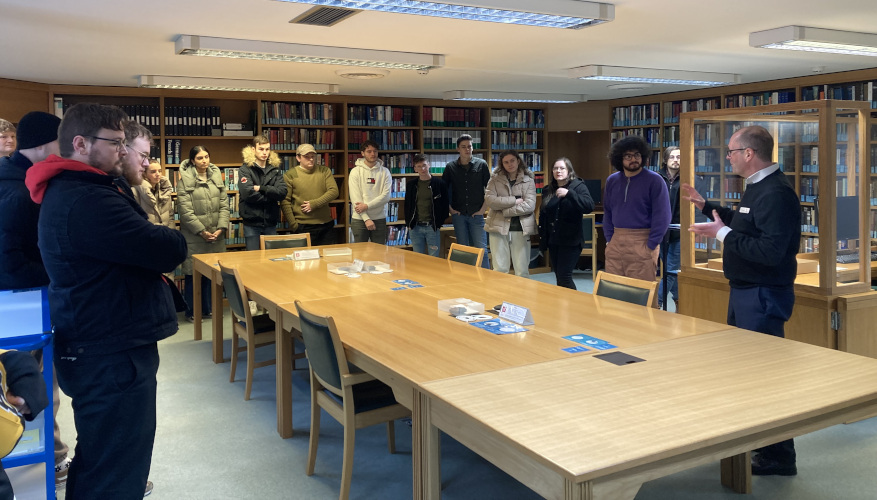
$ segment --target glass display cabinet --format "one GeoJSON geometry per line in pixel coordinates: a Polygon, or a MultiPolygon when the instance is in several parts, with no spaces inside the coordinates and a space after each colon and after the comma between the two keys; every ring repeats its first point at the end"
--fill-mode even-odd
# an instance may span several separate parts
{"type": "MultiPolygon", "coordinates": [[[[795,311],[786,328],[786,337],[832,348],[844,348],[849,342],[851,321],[877,323],[877,293],[871,291],[872,266],[877,264],[877,257],[872,263],[872,245],[877,227],[877,173],[872,173],[872,153],[876,150],[869,102],[822,100],[806,102],[684,113],[680,117],[681,180],[695,186],[704,198],[723,206],[736,208],[745,188],[745,180],[733,173],[725,153],[729,139],[736,130],[749,125],[763,125],[774,138],[773,158],[797,192],[801,204],[800,220],[787,221],[801,226],[795,311]],[[848,310],[852,300],[855,307],[853,315],[848,310]]],[[[716,321],[725,321],[728,287],[722,272],[722,244],[717,240],[682,231],[682,269],[679,276],[680,312],[716,321]]],[[[701,217],[693,205],[682,200],[681,223],[684,229],[701,217]]],[[[867,335],[863,342],[877,354],[876,334],[856,330],[855,335],[867,335]]]]}

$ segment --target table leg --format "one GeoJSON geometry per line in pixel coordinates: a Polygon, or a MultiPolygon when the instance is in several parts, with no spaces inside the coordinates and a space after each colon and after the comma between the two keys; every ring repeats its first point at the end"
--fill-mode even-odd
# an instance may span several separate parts
{"type": "Polygon", "coordinates": [[[281,318],[282,312],[278,309],[274,312],[275,328],[276,373],[277,430],[282,438],[289,438],[293,436],[292,417],[292,399],[291,388],[292,364],[292,354],[293,344],[291,332],[284,331],[281,318]]]}
{"type": "Polygon", "coordinates": [[[721,484],[731,489],[737,493],[748,494],[752,493],[752,488],[751,481],[752,477],[751,472],[751,451],[745,453],[722,459],[721,462],[721,484]]]}
{"type": "Polygon", "coordinates": [[[197,269],[193,269],[193,302],[192,306],[193,310],[194,326],[194,340],[198,341],[202,340],[202,309],[201,286],[202,275],[197,269]]]}
{"type": "Polygon", "coordinates": [[[211,283],[213,311],[212,331],[213,337],[213,359],[214,363],[221,363],[225,362],[223,351],[223,324],[224,320],[223,299],[223,289],[220,276],[213,276],[211,283]]]}
{"type": "Polygon", "coordinates": [[[441,475],[440,466],[441,450],[439,429],[431,424],[429,408],[429,398],[415,389],[412,410],[412,438],[413,470],[413,499],[418,500],[428,499],[433,500],[439,500],[441,496],[441,475]]]}

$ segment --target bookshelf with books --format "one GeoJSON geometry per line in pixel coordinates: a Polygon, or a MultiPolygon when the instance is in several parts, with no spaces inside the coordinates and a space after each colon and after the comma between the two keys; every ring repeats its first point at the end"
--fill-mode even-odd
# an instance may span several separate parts
{"type": "Polygon", "coordinates": [[[611,126],[611,142],[614,143],[627,136],[636,135],[643,137],[651,149],[650,155],[646,168],[657,171],[660,167],[661,148],[663,143],[662,136],[661,104],[656,102],[648,102],[646,103],[612,107],[611,126]]]}
{"type": "MultiPolygon", "coordinates": [[[[744,180],[731,172],[725,151],[730,136],[741,127],[756,124],[767,128],[776,141],[772,155],[798,194],[801,206],[800,219],[801,234],[798,259],[799,273],[795,283],[796,307],[786,329],[788,338],[834,348],[838,347],[838,327],[831,328],[833,317],[852,313],[840,306],[853,296],[872,314],[877,313],[877,295],[870,291],[872,265],[871,254],[875,212],[872,198],[877,187],[869,167],[869,149],[873,142],[870,103],[832,100],[818,100],[690,113],[683,115],[681,122],[682,182],[696,183],[695,175],[702,175],[711,180],[701,194],[708,199],[734,207],[744,191],[744,180]],[[716,147],[722,167],[717,173],[712,163],[708,172],[699,172],[697,155],[716,147]],[[857,261],[838,263],[841,255],[857,261]]],[[[680,274],[680,312],[702,318],[719,320],[721,315],[715,304],[727,303],[727,282],[721,271],[722,244],[717,239],[697,238],[683,232],[682,266],[680,274]]],[[[689,206],[682,210],[682,226],[692,224],[695,210],[689,206]]]]}

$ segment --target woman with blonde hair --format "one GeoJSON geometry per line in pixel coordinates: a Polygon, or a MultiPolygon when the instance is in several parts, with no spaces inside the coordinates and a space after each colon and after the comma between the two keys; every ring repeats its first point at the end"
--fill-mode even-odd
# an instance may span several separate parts
{"type": "Polygon", "coordinates": [[[488,234],[493,269],[507,274],[511,262],[517,276],[528,277],[531,250],[530,236],[538,232],[534,213],[536,206],[536,192],[534,176],[517,152],[513,150],[505,150],[499,156],[499,160],[488,183],[485,198],[489,212],[485,224],[485,229],[488,234]]]}

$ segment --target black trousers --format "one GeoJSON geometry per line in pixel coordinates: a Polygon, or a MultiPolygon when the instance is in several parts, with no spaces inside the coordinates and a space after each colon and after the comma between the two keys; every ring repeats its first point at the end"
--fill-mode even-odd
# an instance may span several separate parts
{"type": "MultiPolygon", "coordinates": [[[[731,287],[730,292],[728,311],[728,324],[737,327],[784,338],[784,325],[791,315],[795,300],[794,289],[790,287],[780,289],[768,287],[737,288],[731,287]]],[[[766,459],[788,465],[796,464],[796,453],[793,439],[789,439],[754,450],[766,459]]],[[[768,379],[765,384],[771,384],[768,379]]]]}
{"type": "Polygon", "coordinates": [[[60,388],[71,398],[77,437],[75,456],[69,469],[66,490],[66,499],[99,499],[142,500],[150,468],[156,425],[156,375],[159,365],[157,343],[152,344],[103,356],[85,357],[60,356],[56,350],[55,363],[60,388]]]}
{"type": "Polygon", "coordinates": [[[573,271],[577,263],[582,250],[581,245],[566,246],[558,245],[549,245],[549,254],[551,265],[555,273],[558,286],[564,287],[576,290],[576,287],[572,277],[573,271]]]}
{"type": "Polygon", "coordinates": [[[337,244],[334,228],[335,221],[330,221],[323,224],[300,224],[295,232],[298,234],[309,233],[310,235],[312,247],[313,246],[337,244]]]}

